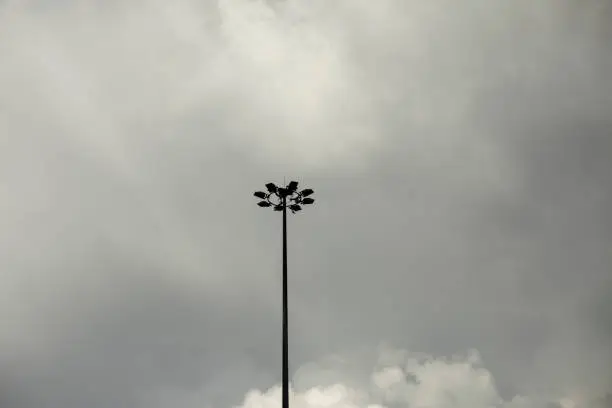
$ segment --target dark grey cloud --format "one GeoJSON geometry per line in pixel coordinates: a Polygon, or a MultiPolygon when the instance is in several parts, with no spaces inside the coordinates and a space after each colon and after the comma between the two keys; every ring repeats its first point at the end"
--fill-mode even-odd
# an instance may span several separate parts
{"type": "Polygon", "coordinates": [[[182,1],[171,4],[156,1],[39,3],[0,2],[0,268],[5,288],[0,299],[0,404],[4,407],[177,407],[270,404],[277,391],[246,393],[251,389],[266,390],[279,381],[279,218],[254,206],[249,194],[264,183],[296,177],[316,189],[318,201],[313,210],[290,219],[292,358],[298,406],[324,405],[330,399],[338,405],[443,406],[591,406],[611,389],[610,265],[612,177],[610,3],[605,1],[486,2],[414,1],[263,2],[239,0],[182,1]],[[426,360],[381,352],[387,363],[377,362],[381,342],[396,348],[426,353],[426,360]]]}

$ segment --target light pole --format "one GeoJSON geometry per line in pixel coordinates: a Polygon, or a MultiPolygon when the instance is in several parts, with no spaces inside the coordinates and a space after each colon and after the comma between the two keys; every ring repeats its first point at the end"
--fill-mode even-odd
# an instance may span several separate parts
{"type": "Polygon", "coordinates": [[[261,207],[270,207],[277,211],[282,211],[283,215],[283,224],[282,229],[283,245],[282,302],[282,408],[289,408],[289,374],[288,343],[288,307],[287,284],[287,207],[293,214],[301,210],[303,205],[314,204],[314,199],[309,197],[315,192],[311,189],[305,189],[299,192],[297,191],[298,183],[292,180],[286,187],[278,187],[273,183],[266,184],[267,192],[259,191],[255,192],[254,196],[262,200],[257,204],[261,207]]]}

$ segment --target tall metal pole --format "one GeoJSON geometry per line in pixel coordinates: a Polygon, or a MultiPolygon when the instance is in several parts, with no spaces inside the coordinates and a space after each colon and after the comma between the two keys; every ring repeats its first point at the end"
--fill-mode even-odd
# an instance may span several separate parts
{"type": "Polygon", "coordinates": [[[288,345],[288,308],[287,259],[287,216],[286,197],[283,197],[283,253],[282,300],[282,339],[283,343],[282,356],[282,408],[289,408],[289,368],[288,345]]]}
{"type": "Polygon", "coordinates": [[[271,207],[276,211],[282,211],[283,215],[283,225],[282,229],[283,249],[282,294],[282,403],[282,408],[289,408],[289,365],[288,342],[288,317],[287,250],[287,207],[294,213],[300,211],[303,205],[313,204],[315,199],[308,197],[315,192],[310,189],[305,189],[299,192],[297,190],[298,182],[292,181],[287,186],[280,188],[272,183],[265,184],[269,192],[258,191],[253,194],[261,200],[258,204],[261,207],[271,207]]]}

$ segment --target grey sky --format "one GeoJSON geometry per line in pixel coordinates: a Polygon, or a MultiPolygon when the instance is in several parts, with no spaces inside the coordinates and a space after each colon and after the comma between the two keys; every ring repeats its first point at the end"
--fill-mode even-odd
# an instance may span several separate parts
{"type": "Polygon", "coordinates": [[[17,1],[0,1],[0,272],[0,404],[1,408],[212,407],[272,408],[280,375],[280,218],[257,207],[251,194],[266,182],[296,179],[316,189],[317,205],[290,219],[291,358],[297,406],[357,406],[479,407],[606,406],[605,394],[612,391],[612,188],[612,3],[605,0],[484,1],[341,0],[281,1],[229,0],[17,1]],[[430,360],[392,354],[393,349],[426,354],[430,360]],[[335,384],[318,395],[308,389],[335,384]]]}

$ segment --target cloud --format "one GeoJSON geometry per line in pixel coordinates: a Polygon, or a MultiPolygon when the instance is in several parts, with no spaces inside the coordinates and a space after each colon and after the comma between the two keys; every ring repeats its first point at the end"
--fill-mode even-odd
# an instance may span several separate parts
{"type": "Polygon", "coordinates": [[[334,159],[350,160],[365,154],[378,138],[367,95],[342,54],[342,45],[331,30],[313,20],[308,9],[294,2],[275,10],[263,1],[250,2],[227,0],[218,2],[183,1],[172,6],[156,1],[101,5],[94,2],[84,2],[78,6],[69,3],[40,11],[35,3],[19,2],[5,8],[3,15],[6,50],[11,59],[4,68],[7,90],[23,96],[8,105],[11,111],[36,109],[84,147],[104,156],[114,167],[135,165],[136,159],[128,147],[138,142],[139,133],[162,122],[180,121],[203,111],[229,142],[254,151],[284,166],[292,162],[319,167],[334,159]],[[24,98],[28,91],[36,95],[37,105],[24,98]],[[19,35],[19,44],[9,40],[19,35]],[[21,83],[27,89],[18,91],[21,83]],[[52,109],[45,108],[53,100],[52,109]]]}
{"type": "MultiPolygon", "coordinates": [[[[499,394],[491,374],[483,365],[481,357],[474,350],[465,355],[456,355],[451,358],[437,357],[420,353],[410,353],[406,351],[386,349],[382,351],[369,379],[361,384],[340,381],[326,385],[305,388],[292,386],[290,393],[291,405],[300,408],[368,408],[391,407],[440,408],[488,408],[492,407],[507,408],[595,407],[601,401],[574,401],[568,398],[555,398],[551,396],[529,397],[517,395],[508,400],[503,399],[499,394]]],[[[280,386],[275,386],[264,391],[254,389],[248,392],[238,408],[269,408],[280,407],[282,390],[280,386]]],[[[205,405],[209,406],[201,394],[182,395],[177,391],[165,393],[166,402],[160,402],[159,395],[151,399],[153,406],[162,408],[171,405],[186,408],[205,405]]],[[[312,369],[309,374],[316,378],[318,374],[312,369]]],[[[343,369],[339,366],[337,371],[341,373],[343,369]]]]}
{"type": "Polygon", "coordinates": [[[326,0],[301,1],[211,0],[37,1],[0,1],[0,276],[4,285],[0,303],[0,355],[1,405],[13,408],[139,406],[145,394],[170,404],[174,396],[216,407],[236,405],[250,388],[263,398],[278,380],[279,220],[255,207],[249,194],[266,182],[295,178],[317,190],[314,209],[290,220],[291,359],[296,393],[326,402],[330,398],[364,407],[361,394],[392,408],[384,394],[402,401],[448,404],[444,392],[474,404],[540,404],[537,395],[585,402],[609,392],[612,333],[609,325],[611,244],[610,136],[612,98],[609,0],[486,1],[326,0]],[[381,340],[428,353],[429,362],[417,361],[408,376],[405,361],[396,356],[375,376],[384,390],[371,390],[369,359],[356,356],[319,362],[320,356],[354,349],[373,350],[381,340]],[[480,350],[488,371],[466,357],[459,363],[438,358],[471,348],[480,350]],[[431,395],[411,381],[418,373],[431,388],[431,395]]]}

